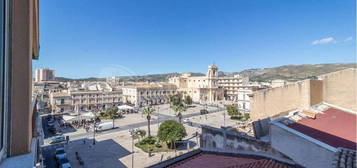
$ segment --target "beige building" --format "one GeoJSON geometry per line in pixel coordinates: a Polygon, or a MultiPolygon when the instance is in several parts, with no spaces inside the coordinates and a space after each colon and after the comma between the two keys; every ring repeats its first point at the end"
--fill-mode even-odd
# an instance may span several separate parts
{"type": "Polygon", "coordinates": [[[122,88],[123,98],[123,102],[125,103],[129,103],[139,107],[147,105],[158,104],[169,103],[170,97],[171,96],[177,94],[177,88],[175,85],[171,84],[163,83],[155,84],[141,83],[143,84],[138,84],[131,86],[123,86],[122,88]]]}
{"type": "Polygon", "coordinates": [[[65,92],[51,92],[49,96],[49,99],[52,110],[52,113],[58,113],[74,111],[73,110],[71,95],[69,93],[65,92]]]}
{"type": "Polygon", "coordinates": [[[116,91],[71,91],[70,94],[71,95],[73,108],[76,106],[80,107],[80,109],[87,110],[105,108],[115,105],[120,105],[122,102],[122,93],[121,89],[116,91]]]}
{"type": "Polygon", "coordinates": [[[36,69],[35,74],[35,82],[48,81],[54,81],[55,79],[55,75],[54,70],[51,70],[47,68],[42,68],[40,69],[36,69]]]}
{"type": "Polygon", "coordinates": [[[224,92],[223,88],[219,85],[218,80],[219,82],[218,73],[218,67],[214,65],[212,65],[208,67],[208,71],[206,76],[194,76],[193,77],[191,73],[186,73],[182,75],[177,77],[173,77],[169,78],[169,83],[175,84],[177,87],[179,92],[183,94],[185,97],[185,95],[189,95],[192,99],[193,101],[198,102],[215,103],[213,102],[219,101],[224,99],[224,92]]]}
{"type": "Polygon", "coordinates": [[[109,107],[114,105],[118,105],[122,104],[122,90],[107,91],[103,91],[78,90],[74,91],[62,92],[50,92],[50,102],[52,109],[52,113],[64,113],[68,112],[70,113],[75,112],[74,108],[77,107],[81,110],[85,110],[100,109],[109,107]]]}

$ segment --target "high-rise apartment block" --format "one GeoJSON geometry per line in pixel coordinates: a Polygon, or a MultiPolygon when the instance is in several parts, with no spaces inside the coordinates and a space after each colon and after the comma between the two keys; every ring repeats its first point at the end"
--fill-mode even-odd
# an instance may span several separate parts
{"type": "Polygon", "coordinates": [[[42,68],[40,69],[36,69],[35,74],[35,82],[47,81],[51,81],[55,80],[55,75],[54,70],[51,70],[47,68],[42,68]]]}

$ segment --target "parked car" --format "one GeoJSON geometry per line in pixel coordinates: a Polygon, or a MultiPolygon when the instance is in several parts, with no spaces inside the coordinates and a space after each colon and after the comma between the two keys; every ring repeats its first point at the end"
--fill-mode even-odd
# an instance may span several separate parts
{"type": "Polygon", "coordinates": [[[65,141],[65,137],[63,136],[57,136],[53,138],[50,143],[53,144],[59,143],[65,141]]]}
{"type": "Polygon", "coordinates": [[[208,111],[205,109],[201,109],[200,112],[201,115],[206,114],[208,114],[208,111]]]}
{"type": "Polygon", "coordinates": [[[189,123],[190,122],[189,119],[183,119],[183,123],[189,123]]]}
{"type": "Polygon", "coordinates": [[[59,147],[61,148],[57,148],[55,152],[55,158],[58,160],[64,158],[66,158],[66,155],[65,151],[63,147],[59,147]]]}
{"type": "Polygon", "coordinates": [[[54,133],[58,130],[53,126],[50,126],[48,129],[50,132],[54,133]]]}
{"type": "Polygon", "coordinates": [[[62,158],[57,161],[58,167],[61,168],[71,168],[71,166],[67,158],[65,157],[66,158],[62,158]]]}
{"type": "Polygon", "coordinates": [[[51,126],[50,127],[55,125],[55,121],[53,119],[52,121],[48,121],[47,124],[47,126],[51,126]]]}
{"type": "Polygon", "coordinates": [[[62,131],[58,130],[57,129],[54,133],[54,135],[59,136],[59,135],[63,135],[62,131]]]}

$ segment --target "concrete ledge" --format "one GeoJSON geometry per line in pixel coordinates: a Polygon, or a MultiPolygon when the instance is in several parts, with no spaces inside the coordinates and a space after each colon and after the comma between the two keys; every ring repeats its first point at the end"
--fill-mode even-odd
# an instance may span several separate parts
{"type": "Polygon", "coordinates": [[[284,129],[284,130],[296,135],[309,141],[316,144],[333,152],[337,152],[337,148],[331,146],[327,144],[317,140],[311,137],[297,131],[291,128],[290,128],[283,124],[279,122],[272,122],[272,124],[280,128],[284,129]]]}
{"type": "Polygon", "coordinates": [[[32,141],[31,147],[31,151],[30,153],[12,157],[8,158],[7,158],[0,164],[0,168],[32,168],[35,166],[37,149],[37,138],[33,138],[32,141]]]}

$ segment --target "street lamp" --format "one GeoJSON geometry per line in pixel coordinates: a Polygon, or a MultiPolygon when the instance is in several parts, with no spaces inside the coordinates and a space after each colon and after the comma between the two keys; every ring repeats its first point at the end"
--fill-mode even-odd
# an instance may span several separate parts
{"type": "Polygon", "coordinates": [[[160,116],[160,110],[159,112],[160,108],[158,105],[158,117],[157,121],[158,129],[159,130],[160,116]]]}
{"type": "Polygon", "coordinates": [[[224,128],[226,125],[225,120],[226,118],[226,105],[223,105],[223,106],[225,109],[224,111],[223,109],[224,122],[224,128]]]}
{"type": "Polygon", "coordinates": [[[96,128],[95,130],[96,126],[96,113],[94,110],[94,116],[93,129],[93,145],[97,144],[96,143],[95,136],[96,128]]]}
{"type": "Polygon", "coordinates": [[[134,152],[135,154],[134,147],[134,139],[136,139],[138,135],[136,134],[134,129],[130,129],[130,132],[129,130],[132,140],[132,168],[134,168],[134,152]]]}

